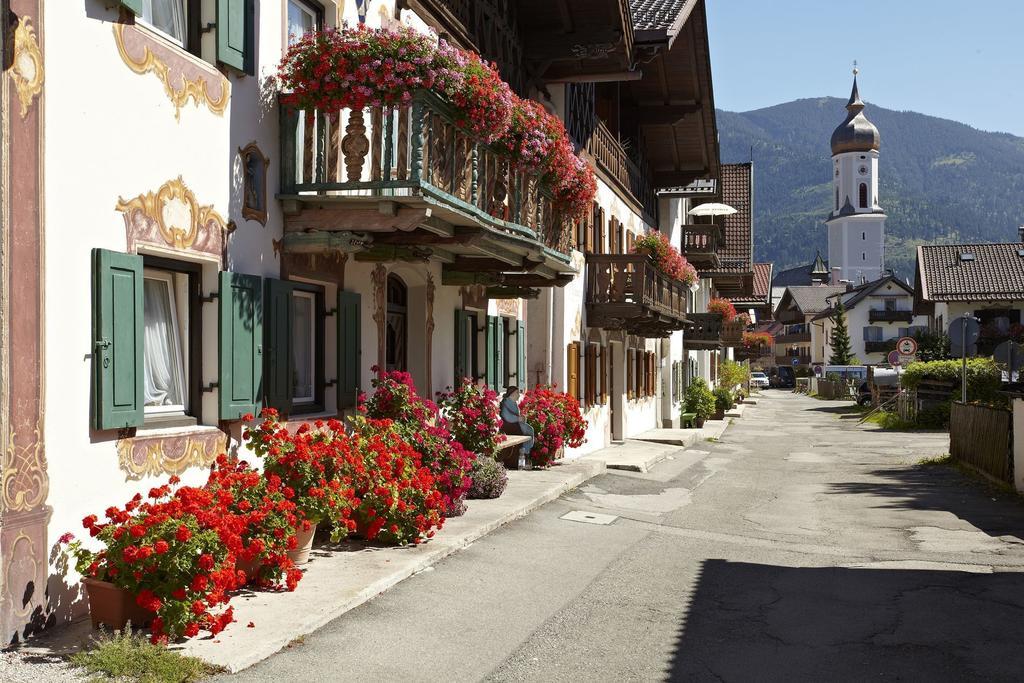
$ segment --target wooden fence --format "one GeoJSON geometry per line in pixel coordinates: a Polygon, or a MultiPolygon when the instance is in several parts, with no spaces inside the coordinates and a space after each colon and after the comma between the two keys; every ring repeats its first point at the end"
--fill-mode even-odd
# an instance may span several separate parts
{"type": "Polygon", "coordinates": [[[1007,409],[954,402],[951,407],[950,422],[950,452],[953,458],[970,465],[987,474],[1001,481],[1012,483],[1012,415],[1007,409]]]}

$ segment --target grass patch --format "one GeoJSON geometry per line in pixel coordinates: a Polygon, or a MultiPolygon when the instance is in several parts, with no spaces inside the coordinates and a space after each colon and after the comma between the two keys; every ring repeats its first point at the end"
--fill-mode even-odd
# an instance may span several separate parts
{"type": "Polygon", "coordinates": [[[922,429],[916,423],[903,420],[898,413],[887,411],[878,411],[866,419],[865,422],[879,425],[883,429],[888,430],[915,431],[922,429]]]}
{"type": "Polygon", "coordinates": [[[716,437],[706,437],[705,441],[713,443],[716,443],[720,440],[716,437]]]}
{"type": "Polygon", "coordinates": [[[917,465],[926,467],[937,466],[949,466],[955,464],[951,455],[947,453],[939,456],[926,457],[918,461],[917,465]]]}
{"type": "Polygon", "coordinates": [[[151,644],[148,639],[140,635],[134,635],[127,630],[95,640],[95,646],[89,650],[71,655],[71,664],[96,676],[98,680],[111,679],[120,681],[144,683],[187,683],[200,680],[221,670],[197,658],[184,656],[163,646],[151,644]]]}

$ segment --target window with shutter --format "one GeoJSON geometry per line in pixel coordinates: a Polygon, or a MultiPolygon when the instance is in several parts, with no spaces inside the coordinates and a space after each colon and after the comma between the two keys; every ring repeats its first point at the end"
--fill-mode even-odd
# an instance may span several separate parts
{"type": "Polygon", "coordinates": [[[588,343],[585,348],[585,399],[588,406],[596,404],[597,400],[597,367],[596,345],[588,343]]]}
{"type": "Polygon", "coordinates": [[[485,375],[487,385],[493,389],[497,390],[497,371],[498,367],[497,363],[499,340],[499,336],[497,332],[497,327],[500,319],[495,316],[487,316],[485,336],[486,370],[485,375]]]}
{"type": "Polygon", "coordinates": [[[217,18],[216,29],[217,59],[222,63],[250,75],[255,75],[254,34],[254,16],[252,0],[217,0],[217,18]]]}
{"type": "Polygon", "coordinates": [[[264,317],[262,277],[229,272],[221,272],[220,277],[219,314],[219,397],[220,419],[225,420],[236,420],[246,413],[257,414],[262,404],[263,382],[263,327],[264,317]]]}
{"type": "Polygon", "coordinates": [[[356,407],[359,390],[361,360],[361,295],[354,292],[339,290],[337,305],[338,374],[337,391],[339,409],[356,407]]]}
{"type": "Polygon", "coordinates": [[[516,373],[516,385],[525,390],[528,385],[528,378],[526,354],[527,348],[526,323],[521,320],[517,320],[516,343],[517,352],[516,373]]]}
{"type": "Polygon", "coordinates": [[[580,398],[579,375],[579,345],[576,341],[567,345],[567,392],[578,400],[580,398]]]}
{"type": "Polygon", "coordinates": [[[646,376],[644,352],[637,349],[635,357],[636,370],[635,375],[637,382],[636,395],[641,398],[646,396],[646,376]]]}
{"type": "Polygon", "coordinates": [[[635,370],[634,353],[635,353],[633,349],[627,349],[625,354],[626,376],[626,382],[627,398],[631,400],[634,398],[634,368],[635,370]]]}
{"type": "Polygon", "coordinates": [[[600,209],[598,213],[598,219],[595,228],[595,237],[594,254],[602,254],[606,253],[606,224],[605,213],[603,209],[600,209]]]}
{"type": "Polygon", "coordinates": [[[505,321],[502,317],[496,316],[493,321],[493,334],[495,339],[494,350],[495,355],[494,364],[495,368],[494,379],[494,388],[499,391],[504,389],[503,383],[507,380],[505,364],[506,356],[505,352],[506,346],[505,321]]]}
{"type": "Polygon", "coordinates": [[[454,380],[453,387],[457,387],[463,378],[472,376],[469,364],[469,340],[470,336],[469,325],[469,318],[466,312],[462,310],[456,310],[454,318],[454,351],[455,355],[454,364],[454,380]]]}
{"type": "Polygon", "coordinates": [[[293,353],[293,333],[292,283],[276,279],[266,278],[265,283],[265,370],[265,397],[267,405],[286,415],[291,411],[294,368],[292,361],[293,353]]]}
{"type": "Polygon", "coordinates": [[[600,347],[600,361],[599,366],[601,393],[600,403],[607,404],[608,400],[609,388],[608,357],[611,347],[608,345],[600,347]]]}
{"type": "Polygon", "coordinates": [[[144,281],[142,257],[99,249],[93,249],[93,273],[93,424],[96,429],[115,429],[142,426],[144,419],[143,375],[144,361],[144,281]]]}
{"type": "Polygon", "coordinates": [[[120,0],[119,4],[127,9],[137,16],[142,14],[144,10],[145,0],[120,0]]]}

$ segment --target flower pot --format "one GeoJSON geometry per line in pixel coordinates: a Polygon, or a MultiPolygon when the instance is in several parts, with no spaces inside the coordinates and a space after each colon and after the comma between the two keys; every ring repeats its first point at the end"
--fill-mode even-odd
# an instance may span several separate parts
{"type": "Polygon", "coordinates": [[[82,582],[85,586],[89,602],[91,620],[94,628],[98,628],[102,624],[114,630],[123,629],[130,620],[133,627],[142,627],[147,625],[155,618],[156,614],[139,606],[136,602],[136,596],[111,583],[91,578],[84,578],[82,582]]]}
{"type": "Polygon", "coordinates": [[[712,415],[712,419],[717,420],[724,420],[725,416],[725,411],[723,410],[716,410],[716,412],[712,415]]]}
{"type": "Polygon", "coordinates": [[[308,561],[316,529],[316,525],[312,524],[306,532],[300,527],[296,529],[295,535],[297,540],[297,547],[293,550],[287,550],[287,556],[297,565],[304,564],[308,561]]]}
{"type": "Polygon", "coordinates": [[[237,559],[235,566],[237,570],[243,571],[246,576],[246,582],[250,583],[254,581],[258,578],[258,573],[263,562],[257,557],[250,560],[237,559]]]}
{"type": "Polygon", "coordinates": [[[696,428],[702,428],[706,422],[706,418],[702,417],[697,417],[694,421],[696,428]]]}

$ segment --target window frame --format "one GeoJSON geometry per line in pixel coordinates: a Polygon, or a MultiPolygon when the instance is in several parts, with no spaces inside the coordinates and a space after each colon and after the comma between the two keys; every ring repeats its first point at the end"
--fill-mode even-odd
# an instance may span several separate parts
{"type": "MultiPolygon", "coordinates": [[[[325,298],[325,286],[298,281],[288,281],[292,288],[292,314],[294,322],[294,303],[296,294],[312,297],[313,301],[313,387],[313,401],[297,401],[295,396],[291,395],[291,406],[290,415],[300,415],[321,412],[326,409],[325,395],[326,381],[325,367],[326,363],[325,322],[326,315],[325,298]]],[[[294,344],[294,335],[292,335],[292,344],[294,344]]],[[[336,340],[337,345],[342,340],[336,340]]]]}
{"type": "Polygon", "coordinates": [[[201,284],[202,264],[165,257],[140,254],[143,259],[143,282],[147,271],[162,271],[186,276],[186,284],[187,338],[178,337],[182,342],[183,363],[185,371],[185,391],[187,403],[183,411],[152,411],[143,406],[143,427],[160,426],[156,423],[172,421],[177,417],[198,423],[202,423],[202,339],[203,335],[202,320],[201,284]]]}
{"type": "Polygon", "coordinates": [[[184,26],[185,30],[184,41],[180,41],[148,21],[141,14],[133,15],[136,26],[139,26],[170,44],[195,56],[201,58],[202,26],[202,0],[181,0],[185,14],[184,26]]]}
{"type": "Polygon", "coordinates": [[[325,23],[325,12],[323,6],[310,0],[286,0],[284,4],[285,9],[283,27],[284,34],[282,44],[284,51],[287,51],[291,44],[290,39],[288,18],[290,5],[295,5],[312,16],[314,21],[314,31],[323,31],[325,23]]]}

